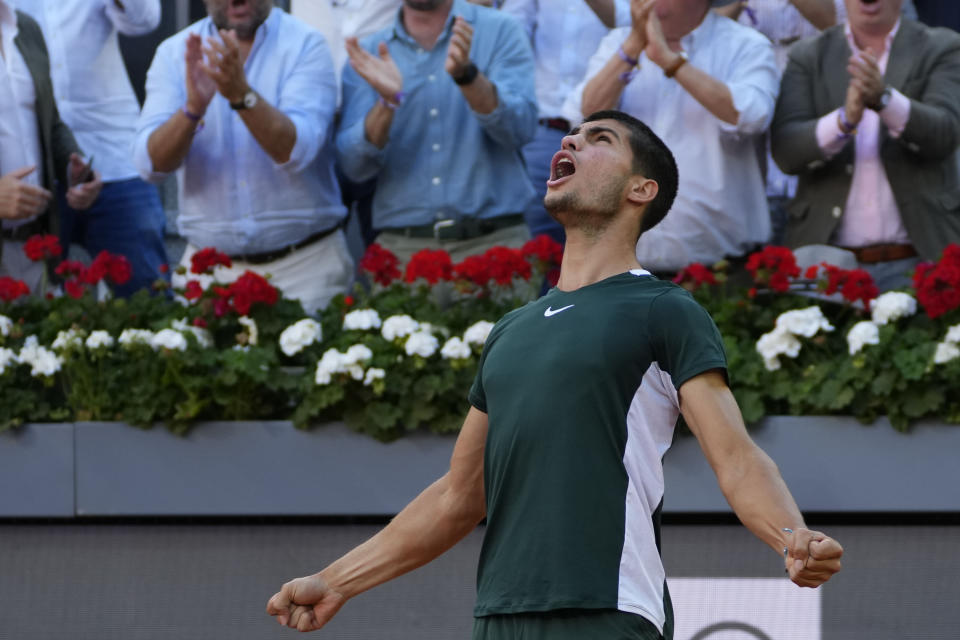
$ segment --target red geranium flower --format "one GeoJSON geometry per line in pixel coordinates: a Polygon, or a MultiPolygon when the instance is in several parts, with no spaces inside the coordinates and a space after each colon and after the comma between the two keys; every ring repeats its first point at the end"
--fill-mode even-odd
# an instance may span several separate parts
{"type": "Polygon", "coordinates": [[[488,261],[483,255],[475,255],[469,256],[459,263],[454,266],[454,271],[457,277],[463,279],[467,280],[479,286],[483,286],[490,280],[491,276],[488,261]]]}
{"type": "Polygon", "coordinates": [[[672,281],[678,284],[689,290],[694,291],[705,285],[716,285],[717,283],[714,273],[708,268],[700,263],[692,263],[680,271],[672,281]]]}
{"type": "Polygon", "coordinates": [[[817,265],[810,265],[806,270],[804,276],[807,279],[812,280],[816,279],[819,268],[817,265]]]}
{"type": "Polygon", "coordinates": [[[231,259],[225,254],[211,247],[207,247],[198,251],[191,256],[191,272],[197,274],[212,273],[214,266],[221,265],[230,268],[233,265],[231,259]]]}
{"type": "Polygon", "coordinates": [[[132,276],[132,268],[126,257],[103,250],[95,257],[90,266],[83,275],[83,279],[86,284],[95,285],[106,277],[114,285],[126,284],[132,276]]]}
{"type": "Polygon", "coordinates": [[[208,324],[206,320],[202,317],[198,316],[193,319],[192,325],[199,328],[207,328],[208,324]]]}
{"type": "Polygon", "coordinates": [[[402,276],[398,268],[399,260],[394,254],[377,243],[373,243],[367,249],[359,264],[360,269],[370,274],[376,283],[386,286],[390,285],[393,281],[398,279],[402,276]]]}
{"type": "Polygon", "coordinates": [[[26,256],[32,261],[40,261],[60,256],[63,253],[57,236],[51,234],[43,235],[38,234],[30,237],[23,245],[23,250],[26,256]]]}
{"type": "Polygon", "coordinates": [[[195,280],[189,280],[184,288],[183,297],[188,300],[195,300],[201,297],[203,293],[203,289],[200,283],[195,280]]]}
{"type": "Polygon", "coordinates": [[[83,283],[77,280],[69,280],[64,283],[64,290],[66,294],[75,299],[83,297],[87,290],[83,283]]]}
{"type": "Polygon", "coordinates": [[[789,289],[790,279],[800,276],[800,270],[796,263],[796,259],[791,250],[785,247],[768,246],[750,255],[746,264],[746,268],[751,274],[757,284],[766,285],[775,291],[784,292],[789,289]]]}
{"type": "Polygon", "coordinates": [[[441,280],[452,280],[453,266],[449,254],[443,250],[422,249],[413,255],[406,267],[405,280],[412,283],[419,278],[424,278],[429,284],[435,284],[441,280]]]}
{"type": "Polygon", "coordinates": [[[83,279],[87,270],[86,266],[79,261],[73,260],[64,260],[56,267],[55,272],[56,274],[64,277],[75,276],[81,279],[83,279]]]}
{"type": "Polygon", "coordinates": [[[563,251],[563,246],[554,240],[549,235],[541,234],[526,242],[521,249],[521,252],[524,257],[536,259],[548,265],[560,265],[562,261],[563,251]]]}
{"type": "Polygon", "coordinates": [[[500,285],[508,285],[515,276],[525,279],[530,279],[532,270],[530,263],[526,260],[520,250],[503,247],[493,247],[484,252],[483,257],[487,262],[490,278],[500,285]]]}
{"type": "Polygon", "coordinates": [[[7,276],[2,276],[0,279],[0,299],[4,302],[11,302],[21,297],[29,295],[30,291],[29,287],[23,281],[7,276]]]}
{"type": "Polygon", "coordinates": [[[940,260],[936,264],[924,263],[917,266],[913,278],[918,300],[930,318],[935,318],[960,307],[960,245],[950,243],[945,250],[940,260]]]}
{"type": "Polygon", "coordinates": [[[831,295],[838,292],[849,302],[861,301],[866,309],[869,310],[871,301],[879,295],[879,291],[869,273],[861,269],[846,270],[826,263],[820,263],[827,277],[826,285],[822,285],[826,294],[831,295]]]}
{"type": "Polygon", "coordinates": [[[260,303],[272,306],[279,299],[279,292],[263,277],[251,271],[246,271],[233,283],[226,289],[217,287],[214,292],[221,298],[216,301],[214,308],[216,315],[220,316],[225,313],[225,308],[220,303],[228,303],[239,315],[248,315],[253,304],[260,303]]]}

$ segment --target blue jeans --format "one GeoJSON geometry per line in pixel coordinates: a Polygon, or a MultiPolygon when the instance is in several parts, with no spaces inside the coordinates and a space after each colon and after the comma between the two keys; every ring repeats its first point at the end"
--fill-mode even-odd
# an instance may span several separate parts
{"type": "Polygon", "coordinates": [[[166,220],[156,187],[137,178],[105,183],[98,198],[88,210],[78,211],[69,207],[61,195],[61,242],[65,248],[71,244],[78,244],[94,257],[102,250],[125,256],[130,262],[133,274],[130,281],[113,289],[117,297],[126,297],[143,288],[150,288],[153,282],[159,278],[168,279],[168,275],[161,273],[160,267],[168,262],[163,236],[166,220]]]}
{"type": "Polygon", "coordinates": [[[530,180],[536,192],[536,196],[523,213],[532,238],[540,234],[547,234],[561,244],[565,244],[565,233],[562,226],[551,217],[544,208],[543,203],[547,188],[546,183],[550,176],[550,168],[552,157],[561,147],[561,141],[567,133],[538,123],[535,138],[523,148],[522,152],[530,180]]]}

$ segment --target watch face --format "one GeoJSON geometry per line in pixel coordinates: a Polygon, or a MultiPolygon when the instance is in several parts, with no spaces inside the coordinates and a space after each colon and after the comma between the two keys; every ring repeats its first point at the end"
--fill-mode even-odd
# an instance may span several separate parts
{"type": "Polygon", "coordinates": [[[245,95],[243,99],[243,103],[246,108],[252,108],[256,105],[257,101],[257,95],[254,91],[250,91],[245,95]]]}

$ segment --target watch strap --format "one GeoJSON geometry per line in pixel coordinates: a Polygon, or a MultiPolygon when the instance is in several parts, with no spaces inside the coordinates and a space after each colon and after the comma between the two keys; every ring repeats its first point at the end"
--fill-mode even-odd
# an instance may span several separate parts
{"type": "Polygon", "coordinates": [[[471,84],[479,74],[479,71],[475,63],[471,61],[460,76],[454,77],[454,82],[458,85],[463,86],[471,84]]]}

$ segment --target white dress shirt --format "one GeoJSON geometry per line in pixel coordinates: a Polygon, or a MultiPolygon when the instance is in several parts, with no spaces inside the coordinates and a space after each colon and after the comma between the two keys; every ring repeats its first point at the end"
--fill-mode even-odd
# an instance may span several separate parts
{"type": "MultiPolygon", "coordinates": [[[[339,223],[346,214],[334,173],[332,135],[337,90],[331,55],[321,33],[276,7],[257,31],[245,65],[246,80],[259,95],[293,121],[297,138],[288,162],[277,165],[258,143],[240,117],[221,94],[214,95],[204,117],[205,127],[195,134],[189,153],[177,171],[180,212],[178,220],[179,232],[197,247],[213,246],[229,254],[248,254],[271,251],[293,244],[339,223]]],[[[156,182],[168,175],[155,170],[146,145],[151,134],[186,105],[185,53],[187,36],[193,32],[205,37],[220,37],[209,16],[164,41],[158,48],[147,76],[146,99],[138,124],[133,158],[142,178],[156,182]]]]}
{"type": "MultiPolygon", "coordinates": [[[[728,256],[737,256],[768,240],[771,228],[757,145],[772,117],[779,85],[772,47],[767,39],[757,32],[709,11],[701,24],[681,41],[692,65],[727,85],[739,116],[737,124],[724,123],[693,98],[675,79],[666,78],[662,69],[642,56],[637,74],[623,90],[618,108],[642,120],[665,142],[675,156],[679,171],[679,191],[670,213],[657,226],[642,235],[637,246],[638,259],[645,268],[657,271],[677,270],[695,261],[709,264],[728,256]]],[[[608,62],[629,34],[629,27],[616,29],[605,38],[589,65],[586,79],[571,97],[579,114],[584,85],[608,62]]]]}
{"type": "Polygon", "coordinates": [[[41,26],[50,56],[50,73],[61,119],[70,127],[80,148],[88,156],[94,156],[94,165],[105,181],[124,180],[138,176],[130,155],[140,108],[120,53],[118,34],[138,35],[150,32],[158,26],[161,15],[160,0],[123,0],[122,8],[113,0],[17,0],[19,9],[31,15],[41,26]]]}
{"type": "MultiPolygon", "coordinates": [[[[901,135],[909,119],[911,105],[910,100],[896,89],[891,89],[891,100],[881,112],[865,109],[855,136],[855,156],[851,185],[846,204],[845,212],[835,233],[833,243],[845,247],[860,247],[886,243],[911,244],[880,156],[881,124],[886,127],[890,136],[895,139],[901,135]]],[[[849,143],[849,139],[839,130],[838,109],[822,117],[817,124],[816,132],[818,143],[828,157],[832,157],[849,143]]],[[[884,51],[878,61],[881,73],[885,73],[889,58],[890,49],[900,25],[899,20],[887,36],[884,51]]],[[[848,23],[844,28],[851,51],[860,53],[848,23]]]]}
{"type": "MultiPolygon", "coordinates": [[[[536,63],[535,79],[540,118],[565,117],[572,120],[578,119],[575,114],[564,114],[563,110],[565,99],[581,81],[587,69],[587,63],[609,30],[583,0],[506,0],[500,10],[517,18],[525,29],[533,47],[536,63]]],[[[623,0],[615,0],[616,15],[619,20],[625,19],[626,23],[617,26],[630,26],[629,4],[623,0]]]]}
{"type": "MultiPolygon", "coordinates": [[[[32,77],[20,51],[14,43],[18,31],[14,4],[8,0],[0,0],[0,35],[3,47],[3,62],[0,66],[0,176],[28,166],[35,166],[36,170],[24,178],[24,182],[35,185],[42,185],[43,171],[42,155],[35,106],[35,92],[32,77]]],[[[3,220],[3,228],[12,228],[24,224],[30,220],[3,220]]]]}

